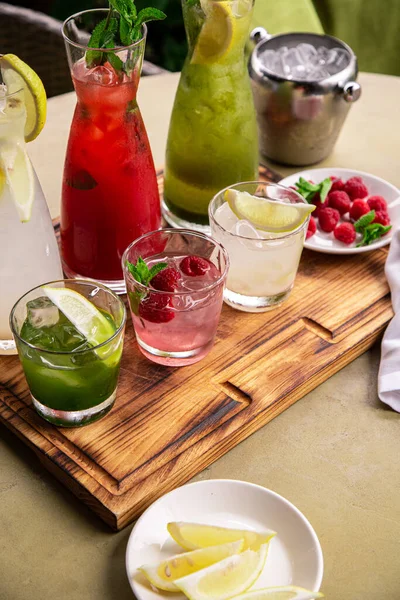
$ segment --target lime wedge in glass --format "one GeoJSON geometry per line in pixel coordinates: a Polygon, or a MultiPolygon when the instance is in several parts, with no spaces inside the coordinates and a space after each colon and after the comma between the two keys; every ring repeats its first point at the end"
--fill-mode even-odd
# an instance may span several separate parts
{"type": "MultiPolygon", "coordinates": [[[[46,295],[74,326],[88,341],[92,346],[97,346],[110,339],[116,331],[115,325],[112,324],[96,306],[81,294],[69,288],[59,288],[48,286],[43,286],[42,288],[46,295]]],[[[107,348],[96,350],[99,358],[108,353],[109,349],[107,348]]]]}
{"type": "Polygon", "coordinates": [[[224,194],[224,198],[228,203],[231,209],[238,218],[247,220],[256,228],[263,231],[274,233],[286,233],[294,231],[301,226],[316,207],[312,204],[303,203],[293,204],[261,197],[254,196],[246,192],[242,192],[232,189],[227,189],[224,194]]]}

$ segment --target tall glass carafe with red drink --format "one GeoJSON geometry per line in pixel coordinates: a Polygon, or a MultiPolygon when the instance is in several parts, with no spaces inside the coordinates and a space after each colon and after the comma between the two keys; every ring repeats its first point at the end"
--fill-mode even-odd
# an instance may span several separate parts
{"type": "Polygon", "coordinates": [[[73,81],[77,97],[77,103],[71,127],[65,162],[62,193],[61,232],[63,269],[68,277],[88,278],[100,281],[118,293],[125,292],[121,264],[122,254],[129,244],[144,233],[161,227],[160,203],[154,164],[148,139],[136,98],[145,46],[146,26],[141,24],[141,38],[134,43],[121,47],[113,47],[112,34],[103,34],[98,48],[87,47],[91,33],[96,26],[101,29],[105,22],[112,32],[114,19],[119,29],[119,21],[113,13],[105,9],[84,11],[71,17],[64,23],[63,32],[73,81]]]}

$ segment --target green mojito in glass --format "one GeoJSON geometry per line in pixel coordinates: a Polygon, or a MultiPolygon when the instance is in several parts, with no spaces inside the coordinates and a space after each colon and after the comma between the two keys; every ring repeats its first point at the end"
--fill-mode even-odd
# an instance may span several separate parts
{"type": "Polygon", "coordinates": [[[200,228],[208,223],[208,204],[215,194],[222,189],[240,181],[258,179],[258,138],[255,111],[244,51],[249,32],[254,0],[182,0],[184,18],[189,47],[189,52],[183,68],[171,119],[167,146],[164,193],[164,215],[168,222],[175,226],[200,228]]]}
{"type": "Polygon", "coordinates": [[[123,303],[111,290],[98,284],[76,280],[69,280],[50,283],[33,289],[20,299],[13,308],[10,319],[11,326],[34,406],[40,415],[55,425],[70,427],[85,425],[99,419],[111,409],[115,399],[122,350],[126,311],[123,303]]]}

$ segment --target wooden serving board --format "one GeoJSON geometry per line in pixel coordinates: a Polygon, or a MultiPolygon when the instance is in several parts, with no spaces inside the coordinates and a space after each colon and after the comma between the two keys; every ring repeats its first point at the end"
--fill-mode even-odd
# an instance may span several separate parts
{"type": "MultiPolygon", "coordinates": [[[[198,364],[182,368],[163,367],[149,361],[138,351],[131,322],[127,323],[125,345],[116,404],[109,414],[97,423],[78,429],[65,429],[54,427],[38,417],[32,407],[26,382],[17,357],[0,357],[0,420],[34,450],[45,466],[107,523],[115,530],[120,530],[138,517],[143,510],[164,493],[185,482],[294,403],[307,393],[369,348],[381,334],[392,315],[389,291],[384,275],[384,264],[388,250],[379,250],[351,256],[336,256],[304,251],[294,289],[287,303],[270,313],[254,314],[238,312],[224,305],[215,345],[211,353],[198,364]]],[[[264,169],[261,174],[265,178],[277,178],[264,169]]]]}

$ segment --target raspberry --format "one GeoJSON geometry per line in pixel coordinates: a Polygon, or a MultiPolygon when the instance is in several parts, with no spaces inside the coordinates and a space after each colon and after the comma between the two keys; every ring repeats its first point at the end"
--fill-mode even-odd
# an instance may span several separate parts
{"type": "Polygon", "coordinates": [[[328,194],[329,206],[336,209],[342,215],[348,212],[351,206],[351,201],[349,197],[346,192],[342,191],[333,191],[328,194]]]}
{"type": "Polygon", "coordinates": [[[355,199],[350,209],[349,213],[352,220],[356,221],[371,210],[367,203],[364,200],[360,199],[355,199]]]}
{"type": "Polygon", "coordinates": [[[151,279],[150,283],[154,289],[162,291],[172,292],[176,290],[177,282],[181,279],[181,275],[175,268],[169,267],[164,269],[158,273],[151,279]]]}
{"type": "Polygon", "coordinates": [[[313,197],[312,201],[311,201],[316,207],[316,208],[313,212],[313,214],[314,218],[318,218],[320,210],[329,206],[329,201],[327,197],[324,202],[323,204],[320,199],[320,194],[317,192],[313,197]]]}
{"type": "Polygon", "coordinates": [[[344,185],[344,191],[347,193],[351,200],[360,199],[365,198],[368,194],[368,190],[363,181],[360,177],[351,177],[344,185]]]}
{"type": "Polygon", "coordinates": [[[343,191],[344,189],[344,182],[340,179],[333,176],[331,178],[332,182],[332,186],[331,187],[330,192],[337,191],[343,191]]]}
{"type": "Polygon", "coordinates": [[[328,207],[326,208],[320,209],[319,214],[319,225],[322,230],[326,232],[332,232],[335,228],[340,218],[340,213],[335,209],[328,207]]]}
{"type": "Polygon", "coordinates": [[[377,210],[375,214],[375,219],[374,217],[373,223],[378,223],[384,226],[390,225],[391,221],[389,216],[386,211],[381,210],[377,210]]]}
{"type": "Polygon", "coordinates": [[[378,195],[374,196],[370,196],[367,202],[371,210],[388,212],[387,211],[387,203],[385,199],[381,196],[378,195]]]}
{"type": "Polygon", "coordinates": [[[211,268],[211,264],[208,260],[198,256],[193,255],[191,256],[186,256],[180,263],[180,268],[183,273],[189,276],[199,276],[203,275],[211,268]]]}
{"type": "Polygon", "coordinates": [[[175,317],[173,310],[169,308],[170,296],[166,294],[159,294],[151,293],[146,299],[139,304],[139,316],[148,321],[155,323],[165,323],[170,321],[175,317]]]}
{"type": "Polygon", "coordinates": [[[338,240],[348,245],[353,243],[356,238],[356,232],[353,224],[348,222],[341,222],[334,230],[334,237],[338,240]]]}
{"type": "Polygon", "coordinates": [[[310,218],[310,219],[306,235],[306,239],[310,238],[311,237],[315,234],[317,227],[315,219],[312,215],[310,218]]]}

